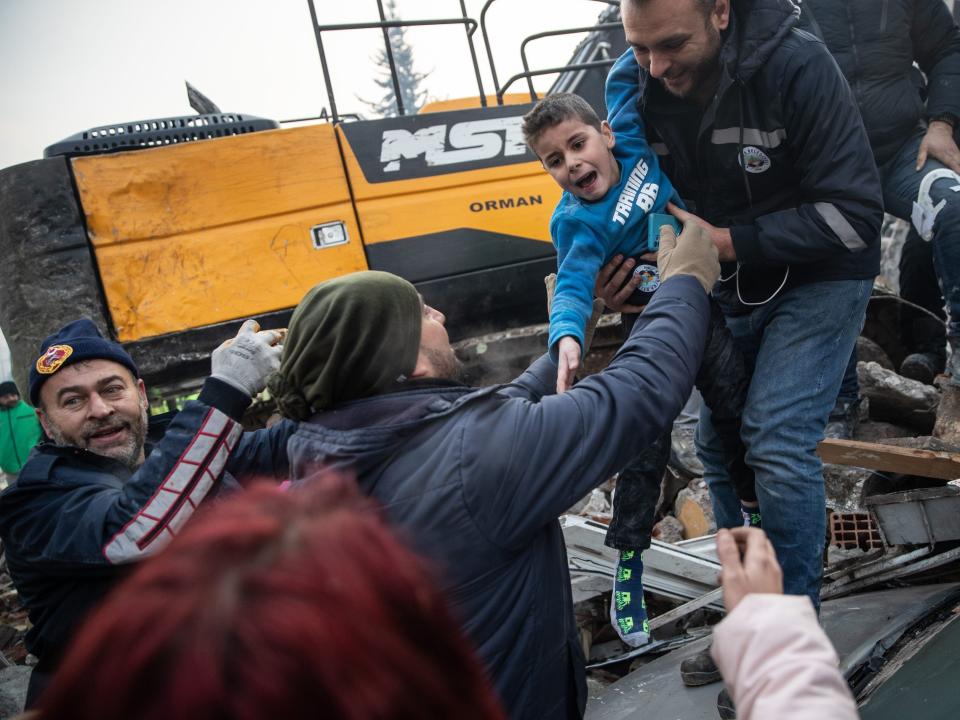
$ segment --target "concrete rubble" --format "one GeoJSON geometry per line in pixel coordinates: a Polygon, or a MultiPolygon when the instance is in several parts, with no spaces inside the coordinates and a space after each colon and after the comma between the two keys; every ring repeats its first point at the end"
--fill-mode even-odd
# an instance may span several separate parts
{"type": "Polygon", "coordinates": [[[869,399],[872,417],[910,426],[921,432],[929,433],[933,428],[940,399],[940,393],[936,388],[917,381],[905,378],[875,362],[858,362],[857,371],[861,394],[869,399]]]}

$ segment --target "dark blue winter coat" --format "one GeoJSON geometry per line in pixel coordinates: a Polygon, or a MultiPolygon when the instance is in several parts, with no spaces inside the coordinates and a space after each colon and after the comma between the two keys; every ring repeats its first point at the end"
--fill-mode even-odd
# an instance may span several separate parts
{"type": "Polygon", "coordinates": [[[854,94],[879,166],[892,158],[903,144],[925,128],[926,120],[947,114],[960,119],[960,32],[943,0],[805,0],[801,8],[836,59],[854,94]],[[927,101],[925,106],[918,87],[914,61],[926,75],[927,101]]]}
{"type": "MultiPolygon", "coordinates": [[[[826,280],[870,279],[879,272],[882,197],[878,173],[856,103],[845,80],[823,42],[795,26],[799,10],[790,0],[732,0],[731,24],[724,33],[720,54],[721,72],[717,93],[705,109],[668,93],[661,83],[640,69],[641,111],[651,145],[660,156],[661,167],[691,210],[717,227],[729,227],[740,268],[737,277],[718,284],[715,293],[727,313],[747,313],[751,307],[738,302],[737,285],[745,303],[760,303],[775,293],[786,277],[785,288],[826,280]]],[[[733,277],[735,264],[724,265],[724,277],[733,277]]]]}
{"type": "Polygon", "coordinates": [[[404,390],[339,405],[301,424],[289,445],[292,477],[304,480],[322,466],[354,473],[362,490],[381,501],[389,519],[417,550],[432,561],[440,584],[493,680],[511,718],[578,718],[585,706],[584,662],[574,621],[565,547],[557,517],[622,466],[667,429],[689,394],[702,355],[709,311],[706,294],[694,278],[682,276],[666,280],[637,322],[630,337],[605,371],[587,378],[563,395],[555,396],[556,366],[544,355],[511,385],[478,390],[445,382],[420,382],[404,390]]]}
{"type": "Polygon", "coordinates": [[[40,668],[48,672],[54,668],[85,615],[99,602],[135,562],[163,548],[207,497],[217,494],[226,473],[240,479],[253,475],[287,479],[286,442],[296,425],[286,421],[268,430],[243,434],[239,420],[251,399],[220,380],[208,379],[198,399],[190,402],[173,419],[163,437],[135,473],[119,462],[81,449],[40,444],[15,481],[0,497],[0,529],[9,571],[32,624],[26,638],[27,648],[41,660],[40,668]]]}

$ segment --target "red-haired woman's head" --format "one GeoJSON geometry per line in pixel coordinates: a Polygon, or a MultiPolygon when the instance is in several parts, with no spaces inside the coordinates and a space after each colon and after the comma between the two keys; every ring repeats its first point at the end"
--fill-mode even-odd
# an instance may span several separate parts
{"type": "Polygon", "coordinates": [[[273,718],[503,718],[487,680],[422,563],[395,539],[372,506],[346,478],[326,477],[289,492],[261,486],[219,504],[195,519],[164,553],[142,565],[88,621],[42,701],[40,717],[103,720],[237,720],[273,718]]]}

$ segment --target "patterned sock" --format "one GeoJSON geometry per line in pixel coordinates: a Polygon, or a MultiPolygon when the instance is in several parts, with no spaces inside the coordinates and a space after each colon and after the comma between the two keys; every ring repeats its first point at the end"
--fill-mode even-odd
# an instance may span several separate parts
{"type": "Polygon", "coordinates": [[[642,579],[643,567],[640,551],[625,550],[620,553],[615,578],[610,610],[611,623],[624,643],[635,649],[650,642],[649,625],[643,591],[642,579]]]}
{"type": "Polygon", "coordinates": [[[748,527],[754,527],[758,528],[762,527],[761,522],[761,515],[759,507],[755,507],[751,508],[741,504],[741,512],[743,519],[743,526],[748,527]]]}

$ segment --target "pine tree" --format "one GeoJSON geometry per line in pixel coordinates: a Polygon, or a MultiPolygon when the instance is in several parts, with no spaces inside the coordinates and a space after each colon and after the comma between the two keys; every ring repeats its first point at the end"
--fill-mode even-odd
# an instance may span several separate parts
{"type": "MultiPolygon", "coordinates": [[[[414,68],[413,50],[405,38],[405,28],[388,28],[389,38],[400,87],[401,97],[405,114],[414,114],[427,102],[427,91],[419,86],[430,74],[417,72],[414,68]]],[[[380,76],[374,81],[384,92],[382,100],[374,102],[358,98],[372,110],[376,115],[385,117],[398,115],[393,80],[390,73],[390,65],[385,48],[380,48],[373,59],[380,68],[380,76]]],[[[385,4],[385,14],[388,20],[399,19],[397,14],[395,0],[388,0],[385,4]]]]}

